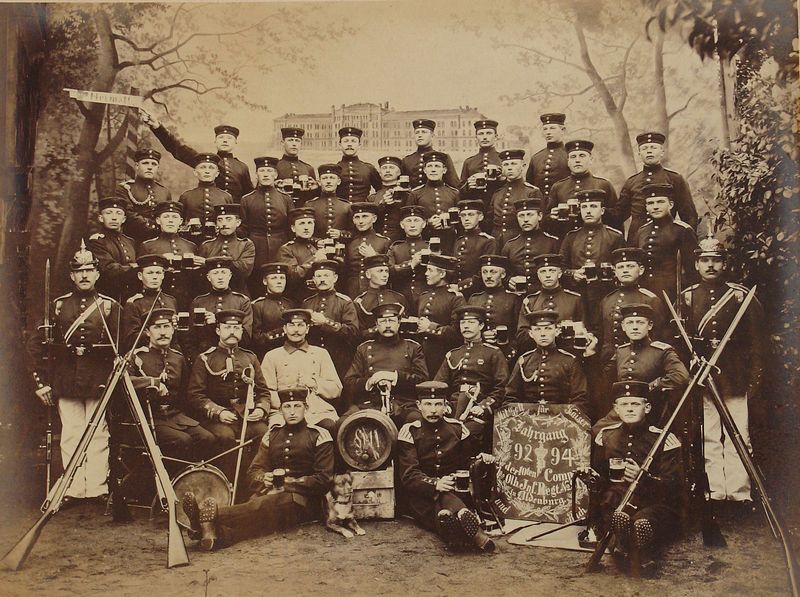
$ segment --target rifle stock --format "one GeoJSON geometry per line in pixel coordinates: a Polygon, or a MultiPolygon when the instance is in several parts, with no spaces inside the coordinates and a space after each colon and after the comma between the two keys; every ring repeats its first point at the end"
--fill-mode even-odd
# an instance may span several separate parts
{"type": "Polygon", "coordinates": [[[2,561],[7,568],[13,571],[17,571],[23,565],[30,553],[44,527],[56,511],[50,510],[43,515],[39,519],[31,528],[4,557],[2,561]]]}

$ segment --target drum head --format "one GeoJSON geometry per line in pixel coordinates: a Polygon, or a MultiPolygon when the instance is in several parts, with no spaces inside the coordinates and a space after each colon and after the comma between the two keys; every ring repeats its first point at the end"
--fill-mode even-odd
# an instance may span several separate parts
{"type": "Polygon", "coordinates": [[[181,504],[183,496],[188,491],[193,492],[199,505],[205,499],[209,497],[215,498],[219,506],[230,506],[232,490],[224,473],[219,469],[211,465],[191,466],[177,475],[172,482],[173,487],[179,502],[177,510],[177,521],[187,529],[191,526],[181,504]]]}

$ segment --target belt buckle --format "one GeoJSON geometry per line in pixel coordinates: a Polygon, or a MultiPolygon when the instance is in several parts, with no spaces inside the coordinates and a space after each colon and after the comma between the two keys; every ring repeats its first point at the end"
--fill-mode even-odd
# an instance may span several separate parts
{"type": "Polygon", "coordinates": [[[86,347],[82,346],[76,346],[74,350],[76,356],[82,356],[84,355],[86,351],[86,347]]]}

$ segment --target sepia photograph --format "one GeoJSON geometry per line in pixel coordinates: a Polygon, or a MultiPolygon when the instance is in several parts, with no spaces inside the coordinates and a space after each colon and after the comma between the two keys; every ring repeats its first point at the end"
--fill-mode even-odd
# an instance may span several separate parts
{"type": "Polygon", "coordinates": [[[0,2],[2,69],[0,264],[0,475],[0,591],[1,595],[203,596],[256,595],[541,595],[800,596],[800,471],[800,156],[800,50],[798,7],[792,0],[269,0],[258,2],[0,2]]]}

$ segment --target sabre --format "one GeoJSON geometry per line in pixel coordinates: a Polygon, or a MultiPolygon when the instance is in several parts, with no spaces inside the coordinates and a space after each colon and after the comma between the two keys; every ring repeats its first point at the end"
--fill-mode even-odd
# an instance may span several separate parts
{"type": "Polygon", "coordinates": [[[242,427],[240,435],[239,448],[238,452],[231,498],[231,506],[235,502],[241,465],[245,443],[246,433],[249,413],[254,409],[254,395],[255,373],[253,365],[250,365],[242,371],[242,379],[248,386],[242,420],[242,427]]]}
{"type": "MultiPolygon", "coordinates": [[[[47,362],[48,376],[48,381],[52,379],[52,363],[53,325],[50,319],[50,303],[51,291],[50,287],[51,269],[50,259],[48,258],[45,265],[44,294],[44,319],[41,328],[43,332],[45,345],[46,345],[45,356],[47,362]]],[[[53,448],[53,405],[46,405],[46,412],[45,458],[46,470],[46,488],[45,495],[48,494],[51,488],[52,466],[53,448]]],[[[37,374],[34,374],[38,387],[45,387],[37,374]]]]}

